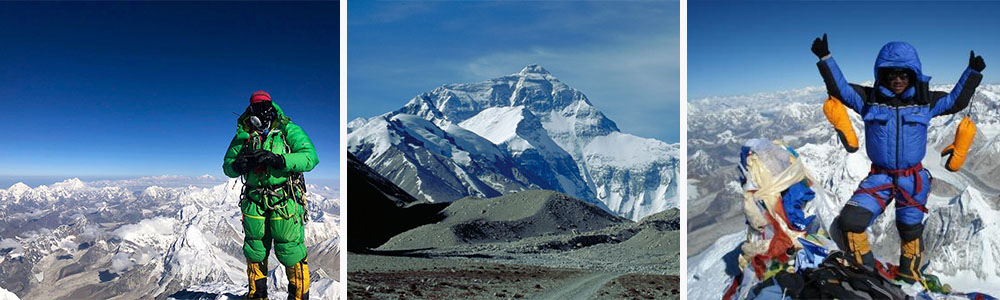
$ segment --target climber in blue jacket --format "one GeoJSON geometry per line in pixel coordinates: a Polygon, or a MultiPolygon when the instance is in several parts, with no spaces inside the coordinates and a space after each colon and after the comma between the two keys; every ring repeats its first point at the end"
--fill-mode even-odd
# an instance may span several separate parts
{"type": "Polygon", "coordinates": [[[932,176],[921,164],[926,150],[928,125],[931,118],[958,112],[966,108],[982,78],[985,63],[982,57],[970,52],[969,64],[951,92],[929,91],[928,84],[930,77],[923,74],[916,50],[907,42],[889,42],[881,48],[874,66],[875,83],[872,87],[850,84],[844,77],[829,51],[826,34],[813,42],[812,51],[820,60],[817,64],[829,94],[860,115],[864,121],[867,154],[872,163],[870,172],[841,211],[834,226],[842,233],[846,252],[860,264],[875,268],[875,261],[865,231],[885,209],[889,202],[895,200],[896,223],[901,242],[898,278],[910,283],[923,280],[919,269],[923,260],[924,245],[922,241],[923,217],[927,210],[925,206],[931,187],[932,176]]]}

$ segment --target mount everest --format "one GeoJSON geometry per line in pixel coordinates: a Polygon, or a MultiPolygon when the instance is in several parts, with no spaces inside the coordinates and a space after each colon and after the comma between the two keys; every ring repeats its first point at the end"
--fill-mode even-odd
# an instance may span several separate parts
{"type": "MultiPolygon", "coordinates": [[[[823,87],[809,87],[797,90],[739,96],[707,98],[689,101],[689,206],[689,259],[688,288],[691,299],[719,297],[723,292],[721,287],[730,283],[721,258],[738,246],[745,237],[741,205],[742,197],[736,170],[739,147],[745,140],[758,137],[781,140],[795,148],[811,173],[818,197],[809,204],[807,213],[818,215],[827,227],[868,172],[870,163],[864,150],[849,154],[843,149],[832,128],[822,113],[822,101],[827,98],[823,87]]],[[[979,87],[969,107],[959,114],[934,118],[929,125],[927,157],[923,161],[934,177],[932,194],[928,201],[925,232],[928,272],[936,275],[959,291],[975,291],[996,294],[1000,292],[1000,234],[1000,181],[996,180],[1000,165],[1000,85],[984,85],[979,87]],[[978,131],[968,159],[960,172],[953,173],[944,169],[939,151],[952,142],[956,125],[965,114],[971,114],[978,131]]],[[[899,251],[899,242],[894,223],[894,211],[889,209],[870,228],[872,248],[877,257],[895,264],[899,251]]],[[[852,111],[850,115],[864,149],[863,121],[852,111]]],[[[932,86],[931,90],[951,90],[951,85],[932,86]]]]}
{"type": "Polygon", "coordinates": [[[622,133],[613,122],[597,109],[583,93],[566,85],[539,65],[529,65],[518,73],[475,83],[447,84],[416,96],[399,109],[379,116],[355,119],[348,124],[348,150],[360,160],[418,199],[434,202],[450,202],[466,196],[485,198],[531,189],[555,190],[598,205],[621,216],[635,220],[677,206],[678,145],[622,133]]]}
{"type": "MultiPolygon", "coordinates": [[[[84,182],[76,178],[33,188],[20,182],[0,192],[0,287],[27,299],[138,299],[157,298],[197,299],[227,294],[239,296],[246,292],[246,268],[242,252],[242,230],[238,205],[241,183],[236,179],[223,180],[208,176],[195,177],[161,176],[125,180],[84,182]]],[[[339,202],[336,190],[310,184],[307,195],[311,219],[306,228],[306,238],[313,280],[311,291],[314,298],[336,299],[339,287],[339,202]]],[[[286,289],[283,267],[272,257],[269,284],[273,296],[280,296],[286,289]]]]}

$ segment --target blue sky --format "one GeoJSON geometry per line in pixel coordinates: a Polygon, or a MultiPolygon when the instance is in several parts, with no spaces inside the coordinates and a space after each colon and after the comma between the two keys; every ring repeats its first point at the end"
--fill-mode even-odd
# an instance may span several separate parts
{"type": "Polygon", "coordinates": [[[674,142],[679,141],[679,1],[582,2],[578,1],[524,1],[489,3],[471,1],[431,2],[385,1],[348,2],[348,119],[373,116],[397,109],[414,96],[447,83],[475,82],[516,73],[528,64],[540,64],[565,83],[585,93],[595,106],[616,122],[623,132],[674,142]]]}
{"type": "Polygon", "coordinates": [[[209,175],[224,176],[221,170],[222,157],[235,131],[235,114],[244,110],[254,90],[268,90],[274,99],[296,123],[301,125],[316,145],[321,162],[307,177],[331,179],[338,177],[339,120],[339,3],[20,3],[0,2],[0,101],[5,109],[0,124],[4,131],[0,153],[0,176],[74,176],[209,175]]]}
{"type": "Polygon", "coordinates": [[[881,46],[890,41],[907,41],[916,47],[924,67],[924,73],[933,77],[931,83],[954,83],[968,64],[969,50],[974,50],[987,61],[984,82],[995,82],[989,75],[1000,68],[1000,39],[996,39],[996,31],[1000,26],[1000,2],[904,2],[894,1],[872,2],[809,2],[805,1],[783,2],[740,2],[690,1],[688,5],[688,90],[690,100],[708,96],[732,95],[793,89],[809,86],[822,86],[822,80],[815,65],[817,59],[810,51],[812,40],[828,32],[830,50],[851,82],[872,81],[875,57],[881,46]]]}

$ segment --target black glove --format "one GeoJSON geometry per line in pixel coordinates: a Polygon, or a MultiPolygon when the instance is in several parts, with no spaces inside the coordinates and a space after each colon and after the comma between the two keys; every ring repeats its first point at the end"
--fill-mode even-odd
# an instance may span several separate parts
{"type": "Polygon", "coordinates": [[[285,161],[282,156],[269,151],[263,150],[259,150],[254,153],[255,160],[258,165],[268,166],[275,169],[285,169],[285,161]]]}
{"type": "Polygon", "coordinates": [[[824,33],[823,37],[815,39],[812,45],[811,50],[817,57],[821,59],[826,56],[830,54],[828,47],[827,35],[824,33]]]}
{"type": "Polygon", "coordinates": [[[247,153],[247,154],[238,154],[232,164],[233,170],[240,174],[242,174],[250,170],[256,165],[256,161],[255,157],[251,154],[247,153]]]}
{"type": "Polygon", "coordinates": [[[978,72],[982,72],[985,69],[986,65],[984,59],[980,56],[976,56],[974,52],[975,51],[970,51],[969,67],[978,72]]]}

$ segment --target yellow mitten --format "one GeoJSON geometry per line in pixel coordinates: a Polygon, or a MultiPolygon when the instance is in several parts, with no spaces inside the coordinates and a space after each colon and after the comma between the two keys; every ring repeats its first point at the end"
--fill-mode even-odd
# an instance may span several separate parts
{"type": "Polygon", "coordinates": [[[831,96],[824,102],[823,109],[825,115],[828,120],[834,127],[842,144],[848,152],[852,153],[857,151],[859,147],[858,143],[858,139],[854,130],[850,119],[847,113],[846,107],[842,104],[840,100],[832,96],[831,96]]]}
{"type": "Polygon", "coordinates": [[[967,156],[974,139],[976,132],[976,126],[967,114],[960,122],[957,128],[954,141],[951,145],[947,146],[941,153],[942,157],[948,156],[945,166],[949,171],[956,172],[961,169],[967,156]]]}

